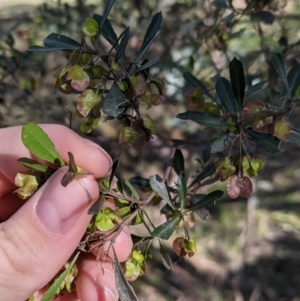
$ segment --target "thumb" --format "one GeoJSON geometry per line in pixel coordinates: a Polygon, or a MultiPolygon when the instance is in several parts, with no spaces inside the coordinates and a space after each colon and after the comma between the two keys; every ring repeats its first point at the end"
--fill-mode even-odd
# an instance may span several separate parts
{"type": "Polygon", "coordinates": [[[49,282],[66,262],[75,249],[84,233],[91,217],[87,213],[88,208],[94,200],[98,198],[99,191],[97,183],[92,176],[86,176],[73,180],[67,187],[63,187],[60,182],[67,170],[66,168],[61,168],[55,172],[45,184],[8,220],[0,225],[0,292],[1,300],[5,300],[18,301],[26,299],[49,282]]]}

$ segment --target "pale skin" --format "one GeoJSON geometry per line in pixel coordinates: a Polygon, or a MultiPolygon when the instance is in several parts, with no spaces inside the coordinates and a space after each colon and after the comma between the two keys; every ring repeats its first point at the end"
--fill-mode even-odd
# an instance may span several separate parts
{"type": "MultiPolygon", "coordinates": [[[[54,276],[69,258],[76,248],[86,229],[91,218],[87,213],[88,209],[93,202],[98,199],[99,193],[98,185],[95,179],[107,175],[111,167],[112,162],[109,156],[98,146],[88,140],[84,139],[66,127],[48,124],[41,126],[55,144],[57,150],[64,160],[68,162],[68,151],[72,152],[77,165],[94,174],[73,181],[66,188],[59,184],[67,169],[63,168],[55,172],[47,182],[26,202],[13,193],[16,188],[14,184],[14,179],[17,173],[26,170],[16,160],[21,157],[33,158],[31,154],[23,145],[21,139],[21,127],[13,127],[0,129],[0,287],[0,300],[23,301],[35,293],[35,300],[40,300],[42,289],[54,276]]],[[[63,301],[115,301],[119,299],[115,285],[113,265],[109,260],[99,263],[94,254],[87,253],[80,255],[78,262],[79,274],[76,284],[76,292],[65,294],[58,300],[63,301]]],[[[114,244],[117,255],[120,261],[125,261],[131,253],[132,243],[128,228],[124,228],[114,244]]]]}

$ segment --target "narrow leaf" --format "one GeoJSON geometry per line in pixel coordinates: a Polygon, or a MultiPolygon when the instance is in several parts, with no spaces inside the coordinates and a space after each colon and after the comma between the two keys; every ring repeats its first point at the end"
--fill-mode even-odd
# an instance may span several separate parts
{"type": "Polygon", "coordinates": [[[216,201],[222,198],[224,192],[220,190],[216,190],[208,194],[199,200],[199,202],[193,205],[188,209],[191,210],[195,210],[197,209],[210,207],[214,205],[215,205],[216,201]]]}
{"type": "Polygon", "coordinates": [[[36,171],[40,172],[45,173],[49,171],[49,167],[45,166],[42,164],[34,160],[27,158],[23,157],[25,158],[19,158],[17,161],[24,166],[34,171],[36,171]]]}
{"type": "Polygon", "coordinates": [[[181,150],[177,149],[176,149],[172,164],[173,164],[173,167],[178,176],[182,175],[185,176],[184,162],[184,158],[182,153],[181,150]]]}
{"type": "MultiPolygon", "coordinates": [[[[292,98],[295,96],[296,92],[296,91],[300,85],[300,64],[297,64],[291,69],[287,76],[287,80],[290,90],[290,98],[292,98]]],[[[283,95],[287,95],[288,94],[286,88],[283,93],[283,95]]]]}
{"type": "Polygon", "coordinates": [[[229,64],[230,74],[230,78],[233,91],[234,94],[237,101],[238,107],[241,112],[243,105],[243,101],[245,93],[245,80],[243,66],[241,62],[237,59],[234,57],[232,61],[229,64]]]}
{"type": "Polygon", "coordinates": [[[290,92],[290,91],[287,79],[286,71],[284,62],[282,57],[278,52],[277,54],[271,57],[271,61],[275,69],[279,75],[285,86],[286,90],[290,92]]]}
{"type": "Polygon", "coordinates": [[[163,183],[158,181],[156,177],[157,176],[151,176],[149,182],[151,187],[153,191],[157,193],[162,199],[166,201],[169,206],[174,209],[175,209],[169,197],[169,193],[168,193],[166,185],[163,183]]]}
{"type": "Polygon", "coordinates": [[[196,88],[198,87],[202,89],[204,94],[206,95],[213,100],[214,100],[213,96],[210,94],[204,84],[200,81],[194,76],[189,72],[184,72],[183,75],[184,79],[191,85],[196,88]]]}
{"type": "Polygon", "coordinates": [[[280,141],[279,139],[268,134],[262,133],[257,132],[252,130],[248,130],[247,133],[253,140],[253,141],[261,147],[266,151],[270,153],[277,153],[282,151],[278,148],[279,146],[280,141]]]}
{"type": "Polygon", "coordinates": [[[88,213],[89,215],[98,214],[102,208],[105,200],[104,194],[101,194],[96,202],[91,205],[88,211],[88,213]]]}
{"type": "Polygon", "coordinates": [[[160,243],[160,253],[161,259],[163,264],[167,270],[173,270],[172,261],[169,255],[166,251],[161,243],[162,242],[158,242],[160,243]]]}
{"type": "Polygon", "coordinates": [[[113,162],[112,168],[110,169],[112,169],[109,180],[109,187],[110,187],[114,177],[119,164],[120,160],[115,160],[117,161],[113,162]]]}
{"type": "Polygon", "coordinates": [[[128,26],[123,32],[121,35],[123,35],[121,42],[120,40],[120,45],[117,50],[115,58],[115,61],[118,62],[118,61],[124,52],[128,44],[128,43],[130,36],[130,29],[128,26]]]}
{"type": "Polygon", "coordinates": [[[74,40],[66,36],[54,33],[51,33],[51,34],[47,36],[43,42],[46,48],[50,48],[53,50],[74,50],[81,49],[83,48],[81,44],[74,40]]]}
{"type": "Polygon", "coordinates": [[[138,176],[134,176],[136,177],[133,177],[129,179],[130,183],[134,184],[138,186],[145,187],[150,187],[149,179],[145,179],[145,178],[138,176]]]}
{"type": "Polygon", "coordinates": [[[176,186],[177,186],[177,191],[180,203],[180,207],[181,209],[185,208],[186,204],[187,189],[186,182],[182,174],[181,174],[178,179],[176,186]]]}
{"type": "Polygon", "coordinates": [[[184,120],[191,120],[197,123],[207,127],[222,127],[227,125],[227,123],[220,119],[216,117],[216,115],[211,114],[203,112],[190,111],[186,111],[188,112],[180,113],[175,117],[184,120]]]}
{"type": "Polygon", "coordinates": [[[180,218],[182,218],[178,216],[162,224],[153,230],[152,235],[153,237],[157,237],[165,240],[169,239],[175,230],[180,221],[180,218]]]}
{"type": "Polygon", "coordinates": [[[120,105],[126,103],[126,100],[124,95],[121,91],[116,83],[114,83],[109,91],[103,100],[103,104],[102,109],[105,114],[112,117],[116,117],[122,113],[124,112],[124,108],[119,108],[120,105]]]}
{"type": "Polygon", "coordinates": [[[100,34],[117,50],[119,46],[118,42],[118,38],[109,20],[107,18],[104,22],[102,26],[100,26],[102,22],[102,18],[104,18],[100,15],[94,14],[93,17],[93,19],[97,21],[100,27],[100,34]]]}
{"type": "Polygon", "coordinates": [[[150,24],[145,35],[144,40],[140,49],[138,52],[136,57],[134,63],[139,63],[155,38],[156,34],[158,31],[161,25],[162,21],[162,13],[160,12],[156,14],[155,14],[152,19],[150,24]]]}
{"type": "Polygon", "coordinates": [[[39,158],[48,162],[53,163],[60,166],[64,166],[65,164],[63,160],[57,151],[53,143],[48,136],[42,129],[42,128],[37,125],[33,123],[29,123],[22,127],[22,132],[21,136],[24,146],[34,155],[39,158]]]}
{"type": "Polygon", "coordinates": [[[73,154],[70,152],[68,152],[69,160],[69,168],[67,172],[63,177],[61,181],[62,186],[66,187],[75,179],[77,171],[77,166],[76,166],[73,154]]]}
{"type": "Polygon", "coordinates": [[[100,31],[102,27],[103,27],[104,23],[105,22],[110,11],[113,5],[115,0],[106,0],[106,4],[105,7],[101,21],[100,26],[100,31]]]}
{"type": "Polygon", "coordinates": [[[128,282],[124,275],[123,270],[118,260],[114,247],[112,247],[114,254],[114,259],[115,277],[115,281],[120,301],[138,301],[138,299],[132,287],[128,282]]]}
{"type": "Polygon", "coordinates": [[[213,162],[212,164],[207,165],[196,177],[189,186],[190,187],[206,178],[214,174],[216,170],[215,164],[214,166],[213,162]]]}
{"type": "Polygon", "coordinates": [[[137,72],[135,73],[140,72],[151,67],[157,63],[158,61],[159,63],[160,58],[158,57],[155,58],[142,65],[141,66],[141,67],[134,71],[137,72]]]}
{"type": "Polygon", "coordinates": [[[230,145],[232,141],[236,136],[236,135],[232,133],[228,133],[228,134],[222,136],[213,142],[211,146],[211,153],[215,153],[222,152],[230,145]]]}
{"type": "Polygon", "coordinates": [[[248,89],[245,93],[245,97],[250,95],[256,92],[262,88],[265,83],[267,83],[267,81],[262,81],[258,83],[248,88],[248,89]]]}
{"type": "Polygon", "coordinates": [[[217,80],[216,85],[216,92],[222,103],[222,104],[234,120],[237,121],[237,101],[233,92],[230,82],[226,79],[222,77],[217,80]]]}
{"type": "Polygon", "coordinates": [[[139,200],[140,200],[140,196],[139,195],[135,189],[130,182],[131,181],[125,180],[124,182],[125,184],[129,189],[131,193],[131,195],[134,199],[139,200]]]}
{"type": "Polygon", "coordinates": [[[75,256],[70,264],[66,269],[54,282],[51,286],[46,292],[40,301],[50,301],[55,295],[57,291],[61,285],[65,280],[67,276],[72,269],[80,253],[79,251],[75,256]]]}

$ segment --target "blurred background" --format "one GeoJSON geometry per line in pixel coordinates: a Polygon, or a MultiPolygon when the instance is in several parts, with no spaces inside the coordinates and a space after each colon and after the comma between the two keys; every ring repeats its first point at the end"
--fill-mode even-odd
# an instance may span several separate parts
{"type": "MultiPolygon", "coordinates": [[[[298,0],[236,0],[232,1],[216,0],[116,0],[109,18],[118,35],[129,25],[131,32],[130,46],[126,51],[127,57],[133,59],[143,40],[144,35],[152,16],[159,11],[163,11],[163,23],[160,34],[147,54],[148,60],[160,55],[160,61],[151,73],[165,80],[166,102],[143,113],[156,121],[159,134],[140,150],[131,149],[122,156],[121,171],[123,178],[138,175],[145,177],[163,172],[170,152],[170,143],[162,137],[170,137],[178,139],[197,139],[203,142],[181,148],[187,161],[186,166],[190,175],[201,169],[197,160],[215,132],[202,131],[199,127],[175,118],[178,113],[185,111],[185,96],[192,88],[184,82],[182,73],[187,70],[213,90],[215,78],[221,75],[228,78],[228,62],[235,56],[243,62],[247,87],[268,79],[265,87],[245,100],[262,100],[275,106],[279,104],[282,86],[270,62],[270,56],[278,52],[282,54],[288,71],[300,60],[300,4],[298,0]]],[[[132,283],[141,301],[193,301],[197,300],[218,301],[258,301],[263,300],[300,301],[300,172],[299,145],[286,142],[280,146],[285,151],[277,155],[268,155],[256,149],[254,156],[264,160],[265,168],[254,181],[255,190],[253,196],[248,200],[241,198],[230,200],[227,195],[203,217],[196,216],[196,224],[191,234],[197,238],[197,252],[193,258],[178,258],[172,250],[172,239],[164,244],[174,262],[173,271],[166,271],[161,262],[158,247],[154,244],[152,250],[153,258],[147,261],[146,274],[132,283]]],[[[36,53],[26,51],[31,45],[41,45],[44,38],[52,32],[68,35],[79,42],[82,37],[82,27],[86,18],[103,13],[104,1],[84,1],[0,0],[0,127],[21,125],[29,121],[37,123],[57,123],[70,126],[70,111],[74,112],[77,96],[63,94],[52,87],[52,75],[68,63],[62,52],[36,53]]],[[[99,127],[86,137],[102,145],[114,158],[119,154],[118,135],[123,126],[119,121],[99,122],[99,127]]],[[[199,192],[206,192],[214,188],[225,190],[225,184],[215,183],[211,185],[202,185],[199,192]]],[[[289,116],[289,121],[297,126],[299,113],[296,108],[289,116]]],[[[79,132],[79,118],[73,117],[72,128],[79,132]]],[[[152,217],[159,220],[159,212],[153,211],[152,217]]],[[[107,45],[103,42],[103,52],[107,51],[107,45]]]]}

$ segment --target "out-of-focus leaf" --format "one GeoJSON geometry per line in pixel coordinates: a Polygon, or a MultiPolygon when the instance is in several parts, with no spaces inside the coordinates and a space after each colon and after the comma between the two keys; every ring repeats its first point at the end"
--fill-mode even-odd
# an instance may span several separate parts
{"type": "Polygon", "coordinates": [[[286,96],[289,98],[290,97],[291,99],[295,96],[296,92],[300,85],[300,64],[297,64],[291,69],[287,76],[287,81],[290,89],[289,94],[286,88],[284,89],[283,93],[283,97],[286,96]]]}
{"type": "Polygon", "coordinates": [[[237,59],[234,57],[232,61],[229,63],[230,77],[233,92],[237,101],[238,107],[241,112],[243,105],[243,101],[245,93],[245,80],[243,66],[241,62],[237,59]]]}
{"type": "Polygon", "coordinates": [[[207,145],[207,147],[203,150],[202,155],[203,162],[206,164],[209,160],[210,159],[211,149],[211,145],[207,145]]]}
{"type": "Polygon", "coordinates": [[[216,168],[214,164],[213,163],[208,165],[207,165],[196,177],[192,182],[190,185],[190,187],[204,179],[214,174],[216,170],[216,168]]]}
{"type": "Polygon", "coordinates": [[[136,72],[140,72],[151,67],[157,63],[157,61],[158,63],[160,59],[159,57],[155,57],[155,58],[142,65],[136,70],[134,71],[136,72]]]}
{"type": "Polygon", "coordinates": [[[174,209],[175,209],[169,197],[169,194],[167,188],[165,184],[157,180],[156,176],[151,176],[149,182],[152,189],[155,192],[164,200],[165,200],[170,207],[174,209]]]}
{"type": "Polygon", "coordinates": [[[271,61],[275,69],[279,75],[284,84],[287,91],[290,91],[287,79],[286,71],[284,62],[282,56],[278,53],[271,57],[271,61]]]}
{"type": "Polygon", "coordinates": [[[58,153],[53,143],[48,136],[43,130],[42,128],[37,125],[33,123],[29,123],[22,127],[21,139],[24,145],[32,154],[39,158],[48,162],[63,166],[65,165],[64,161],[58,153]]]}
{"type": "Polygon", "coordinates": [[[177,191],[180,203],[180,207],[181,209],[185,208],[186,204],[187,188],[185,179],[182,174],[180,174],[176,185],[177,187],[177,191]]]}
{"type": "Polygon", "coordinates": [[[274,20],[275,20],[275,16],[270,12],[266,11],[261,11],[259,12],[254,13],[250,16],[252,16],[252,18],[260,21],[265,23],[266,24],[270,25],[273,24],[274,20]]]}
{"type": "Polygon", "coordinates": [[[227,125],[227,123],[220,119],[215,116],[215,115],[203,112],[187,111],[188,112],[180,113],[175,117],[184,120],[191,120],[201,125],[208,127],[222,127],[227,125]]]}
{"type": "Polygon", "coordinates": [[[145,179],[145,178],[138,176],[136,176],[129,179],[129,180],[131,184],[134,184],[138,186],[145,187],[150,187],[149,179],[145,179]]]}
{"type": "Polygon", "coordinates": [[[60,274],[60,275],[54,282],[50,287],[45,293],[40,301],[50,301],[55,295],[57,291],[61,285],[65,280],[67,276],[73,267],[79,256],[80,252],[78,252],[63,273],[60,274]]]}
{"type": "Polygon", "coordinates": [[[222,136],[213,142],[211,146],[211,153],[216,153],[224,151],[231,143],[232,141],[236,136],[236,135],[232,133],[228,133],[228,134],[222,136]]]}
{"type": "Polygon", "coordinates": [[[138,299],[132,287],[128,282],[124,275],[123,270],[118,260],[114,247],[112,247],[114,254],[114,260],[115,276],[115,280],[117,289],[119,296],[120,301],[138,301],[138,299]]]}
{"type": "Polygon", "coordinates": [[[34,46],[29,48],[28,51],[45,51],[66,50],[78,50],[83,48],[81,44],[74,40],[66,36],[54,33],[51,33],[51,34],[47,36],[43,42],[45,46],[46,47],[42,47],[34,46]]]}
{"type": "Polygon", "coordinates": [[[166,240],[169,239],[175,230],[178,224],[179,224],[180,218],[179,216],[176,217],[162,224],[153,230],[152,235],[154,237],[158,237],[158,238],[166,240]]]}
{"type": "Polygon", "coordinates": [[[208,91],[204,84],[189,72],[184,72],[183,75],[184,79],[191,85],[196,88],[198,88],[197,87],[202,89],[204,94],[206,95],[213,100],[214,100],[214,98],[208,91]]]}
{"type": "Polygon", "coordinates": [[[171,270],[173,269],[172,265],[172,261],[169,255],[166,251],[160,241],[160,251],[161,259],[163,264],[167,270],[171,270]]]}
{"type": "Polygon", "coordinates": [[[94,214],[98,214],[102,208],[104,203],[105,197],[104,199],[104,194],[101,194],[96,202],[91,205],[88,211],[89,216],[90,215],[94,214]]]}
{"type": "Polygon", "coordinates": [[[215,205],[216,201],[217,201],[223,197],[224,192],[220,190],[216,190],[206,195],[202,198],[195,204],[188,208],[190,210],[195,210],[197,209],[210,207],[214,205],[215,205]]]}
{"type": "Polygon", "coordinates": [[[103,27],[104,23],[107,19],[107,17],[113,5],[115,0],[106,0],[105,8],[103,14],[100,25],[100,29],[101,28],[103,27]]]}
{"type": "Polygon", "coordinates": [[[120,105],[126,103],[126,100],[124,95],[120,90],[117,84],[115,82],[103,100],[103,104],[102,109],[105,114],[112,117],[116,117],[122,113],[124,112],[124,108],[119,108],[120,105]]]}
{"type": "Polygon", "coordinates": [[[230,83],[226,78],[221,77],[217,80],[216,85],[216,92],[222,103],[222,104],[234,120],[237,121],[237,101],[236,99],[230,83]]]}
{"type": "Polygon", "coordinates": [[[173,158],[173,167],[178,176],[182,175],[181,174],[185,177],[184,160],[184,158],[180,149],[176,149],[175,154],[173,158]]]}
{"type": "Polygon", "coordinates": [[[248,130],[247,133],[253,140],[253,141],[261,147],[266,151],[270,153],[275,153],[280,152],[282,151],[278,148],[279,146],[280,141],[279,139],[268,134],[262,133],[257,132],[252,130],[248,130]]]}
{"type": "Polygon", "coordinates": [[[125,184],[129,189],[131,193],[131,195],[134,199],[139,200],[140,198],[139,194],[137,192],[133,186],[131,185],[130,181],[126,180],[124,182],[125,184]]]}
{"type": "Polygon", "coordinates": [[[160,28],[162,21],[162,13],[160,12],[156,14],[155,14],[152,19],[150,24],[146,32],[142,45],[139,50],[135,59],[134,63],[139,63],[142,58],[147,51],[150,46],[155,38],[156,34],[160,28]]]}
{"type": "Polygon", "coordinates": [[[117,50],[115,58],[115,61],[118,62],[118,61],[124,52],[127,46],[130,36],[130,29],[128,26],[123,32],[121,35],[123,35],[121,42],[120,40],[120,45],[117,50]]]}
{"type": "Polygon", "coordinates": [[[245,93],[245,97],[246,97],[256,92],[262,88],[265,83],[267,83],[267,81],[262,81],[258,83],[248,88],[248,89],[245,93]]]}
{"type": "Polygon", "coordinates": [[[228,7],[226,0],[215,0],[210,3],[218,8],[223,9],[229,8],[228,7]]]}
{"type": "Polygon", "coordinates": [[[94,14],[93,17],[98,23],[100,27],[100,34],[117,50],[119,46],[117,36],[109,20],[107,19],[105,19],[105,20],[102,26],[101,27],[102,19],[103,17],[100,15],[94,14]]]}

